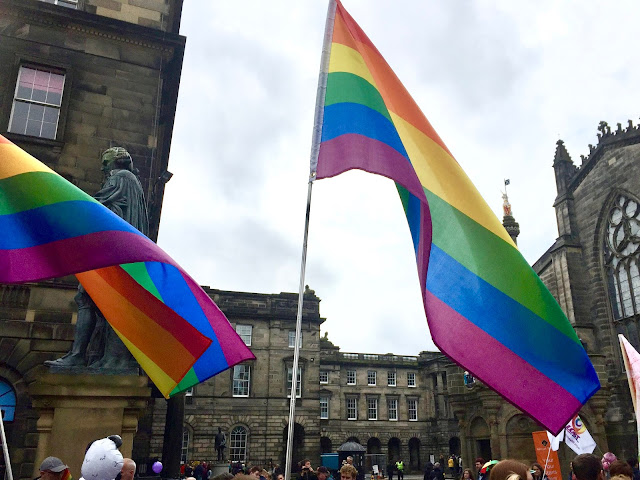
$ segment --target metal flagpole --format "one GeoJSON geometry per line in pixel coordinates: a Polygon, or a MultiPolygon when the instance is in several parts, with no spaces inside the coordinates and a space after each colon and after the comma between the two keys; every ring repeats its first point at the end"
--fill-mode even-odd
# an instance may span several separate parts
{"type": "Polygon", "coordinates": [[[312,186],[315,179],[319,148],[322,130],[323,112],[332,36],[336,5],[336,0],[329,0],[328,10],[325,28],[317,94],[311,154],[311,167],[308,185],[308,190],[300,277],[293,364],[292,369],[292,381],[290,393],[290,402],[285,467],[285,480],[290,480],[292,461],[293,438],[295,421],[295,412],[298,377],[298,370],[302,319],[307,247],[312,186]]]}
{"type": "Polygon", "coordinates": [[[2,448],[5,461],[6,471],[6,480],[13,480],[13,478],[10,460],[7,443],[4,426],[3,415],[4,417],[4,412],[0,410],[0,436],[2,444],[2,448]]]}

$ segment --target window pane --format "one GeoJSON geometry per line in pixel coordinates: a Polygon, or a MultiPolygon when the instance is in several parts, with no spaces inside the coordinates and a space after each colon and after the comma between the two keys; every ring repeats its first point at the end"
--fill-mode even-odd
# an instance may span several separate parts
{"type": "Polygon", "coordinates": [[[376,371],[368,371],[367,378],[369,387],[370,386],[375,386],[377,378],[376,371]]]}
{"type": "Polygon", "coordinates": [[[346,399],[347,405],[347,419],[350,420],[357,420],[357,399],[353,397],[350,397],[346,399]]]}
{"type": "Polygon", "coordinates": [[[41,138],[55,139],[56,135],[56,124],[48,123],[44,122],[42,125],[41,134],[40,133],[41,138]]]}
{"type": "Polygon", "coordinates": [[[14,133],[25,134],[26,130],[28,112],[29,108],[29,104],[22,102],[16,101],[14,104],[12,117],[10,126],[9,127],[9,131],[14,133]]]}
{"type": "MultiPolygon", "coordinates": [[[[290,398],[291,394],[292,381],[293,375],[293,368],[288,366],[287,373],[287,397],[290,398]]],[[[301,385],[302,371],[300,366],[297,370],[296,389],[296,398],[301,398],[301,385]]]]}
{"type": "Polygon", "coordinates": [[[348,370],[347,373],[347,384],[350,385],[355,385],[356,383],[356,372],[352,370],[348,370]]]}
{"type": "Polygon", "coordinates": [[[25,134],[30,136],[34,136],[39,137],[41,132],[41,122],[39,121],[28,120],[27,122],[27,126],[25,134]]]}
{"type": "Polygon", "coordinates": [[[369,398],[367,402],[368,404],[368,419],[371,420],[377,420],[377,409],[378,399],[376,398],[369,398]]]}
{"type": "Polygon", "coordinates": [[[388,402],[388,416],[389,420],[397,420],[397,399],[389,399],[388,402]]]}
{"type": "Polygon", "coordinates": [[[328,383],[328,371],[322,370],[320,372],[320,377],[319,381],[324,384],[328,383]]]}
{"type": "MultiPolygon", "coordinates": [[[[295,336],[296,332],[294,331],[289,331],[288,334],[288,344],[289,348],[294,348],[295,346],[295,336]]],[[[299,346],[302,347],[302,333],[301,331],[299,342],[299,346]]]]}
{"type": "Polygon", "coordinates": [[[252,342],[252,326],[250,325],[237,325],[236,327],[236,331],[241,338],[247,346],[251,346],[252,342]]]}

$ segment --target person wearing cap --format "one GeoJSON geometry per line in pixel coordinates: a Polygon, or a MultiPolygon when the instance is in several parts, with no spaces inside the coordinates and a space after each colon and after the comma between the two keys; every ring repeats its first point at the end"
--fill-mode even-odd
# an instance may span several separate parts
{"type": "Polygon", "coordinates": [[[70,480],[71,476],[67,465],[58,458],[51,456],[44,459],[40,466],[40,479],[45,480],[70,480]]]}

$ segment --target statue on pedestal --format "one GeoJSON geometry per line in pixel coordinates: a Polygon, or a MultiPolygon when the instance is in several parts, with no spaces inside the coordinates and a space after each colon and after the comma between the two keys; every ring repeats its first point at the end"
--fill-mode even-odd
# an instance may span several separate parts
{"type": "MultiPolygon", "coordinates": [[[[44,363],[56,371],[82,370],[84,372],[109,373],[137,373],[137,363],[81,285],[79,285],[75,300],[78,306],[78,313],[73,345],[71,351],[59,359],[44,363]],[[90,355],[90,343],[98,343],[96,355],[90,355]],[[103,331],[103,338],[98,338],[103,331]]],[[[101,190],[95,194],[94,198],[147,236],[149,228],[147,208],[141,183],[135,172],[131,155],[122,147],[111,147],[101,154],[102,170],[106,176],[101,190]]]]}
{"type": "Polygon", "coordinates": [[[220,427],[218,427],[218,432],[215,436],[215,448],[217,452],[217,461],[224,461],[224,450],[226,447],[226,435],[222,432],[220,427]]]}

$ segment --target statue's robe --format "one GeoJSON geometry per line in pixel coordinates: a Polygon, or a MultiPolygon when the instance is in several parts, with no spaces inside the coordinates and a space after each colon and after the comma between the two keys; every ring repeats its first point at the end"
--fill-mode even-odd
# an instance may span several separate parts
{"type": "Polygon", "coordinates": [[[128,170],[124,169],[113,170],[105,182],[101,190],[94,195],[94,198],[104,205],[137,229],[147,236],[149,232],[148,214],[142,186],[135,174],[128,170]]]}

